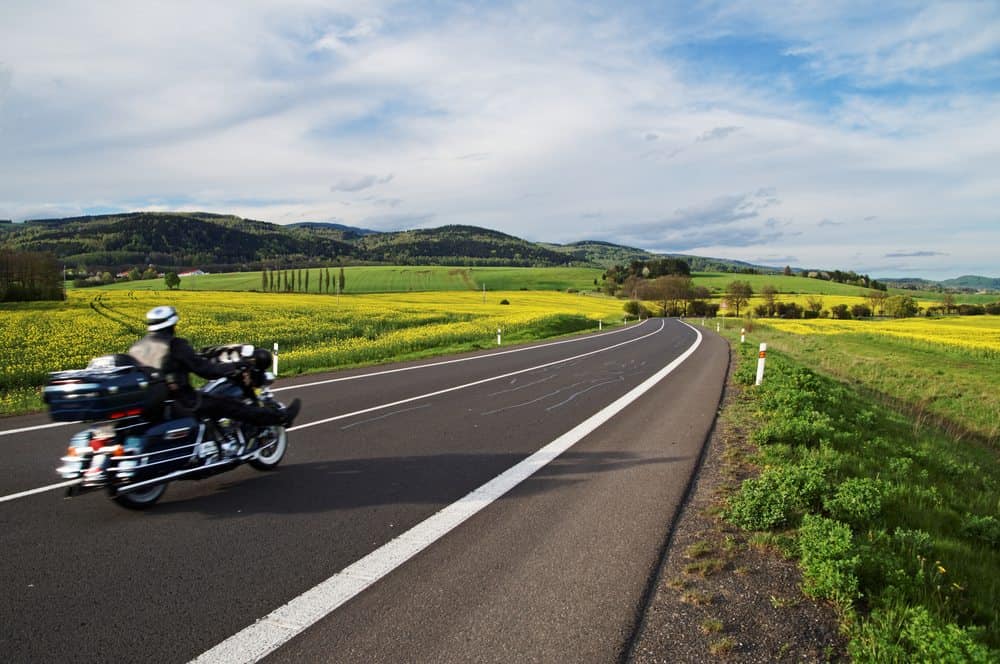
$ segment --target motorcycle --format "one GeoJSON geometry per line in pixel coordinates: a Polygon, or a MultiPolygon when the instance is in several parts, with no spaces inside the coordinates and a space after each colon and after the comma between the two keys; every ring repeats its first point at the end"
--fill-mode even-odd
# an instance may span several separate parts
{"type": "MultiPolygon", "coordinates": [[[[92,423],[90,427],[73,435],[58,472],[65,480],[78,480],[67,489],[67,497],[102,489],[118,504],[131,510],[152,507],[163,495],[169,482],[176,480],[198,480],[234,469],[245,463],[263,472],[277,467],[287,450],[287,434],[283,425],[258,426],[231,420],[200,417],[170,399],[165,379],[159,372],[140,365],[131,356],[120,354],[93,358],[86,369],[54,372],[42,392],[52,420],[92,423]]],[[[233,364],[231,376],[212,380],[199,390],[206,394],[243,400],[247,403],[279,409],[283,407],[269,390],[275,376],[268,371],[273,357],[269,351],[246,344],[209,347],[199,351],[212,362],[233,364]]]]}

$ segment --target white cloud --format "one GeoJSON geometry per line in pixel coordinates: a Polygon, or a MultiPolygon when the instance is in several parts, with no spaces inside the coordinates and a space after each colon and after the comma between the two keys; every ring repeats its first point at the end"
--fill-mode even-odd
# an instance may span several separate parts
{"type": "Polygon", "coordinates": [[[983,58],[997,52],[997,12],[990,2],[910,9],[907,5],[730,2],[689,11],[673,6],[655,22],[632,5],[607,10],[560,2],[444,8],[425,14],[417,4],[301,2],[244,2],[238,7],[184,2],[156,5],[13,2],[0,29],[0,218],[76,214],[98,207],[169,207],[227,212],[283,223],[327,219],[379,228],[404,224],[473,223],[538,240],[563,242],[596,237],[666,249],[684,246],[735,258],[794,255],[808,265],[847,269],[896,268],[884,254],[938,250],[917,269],[942,272],[995,271],[995,257],[964,249],[969,241],[999,245],[995,215],[1000,196],[1000,96],[994,84],[983,85],[983,58]],[[816,84],[836,87],[825,102],[801,96],[801,81],[723,75],[693,77],[671,46],[715,35],[771,38],[795,52],[816,84]],[[906,94],[870,93],[871,87],[893,82],[908,86],[906,94]],[[919,83],[953,75],[946,93],[919,83]]]}

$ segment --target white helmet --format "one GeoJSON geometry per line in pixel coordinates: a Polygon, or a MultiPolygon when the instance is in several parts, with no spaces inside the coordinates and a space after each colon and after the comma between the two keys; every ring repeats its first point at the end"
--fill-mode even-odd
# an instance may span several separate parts
{"type": "Polygon", "coordinates": [[[146,315],[147,327],[148,331],[157,331],[175,326],[180,320],[175,308],[171,306],[159,306],[148,311],[146,315]]]}

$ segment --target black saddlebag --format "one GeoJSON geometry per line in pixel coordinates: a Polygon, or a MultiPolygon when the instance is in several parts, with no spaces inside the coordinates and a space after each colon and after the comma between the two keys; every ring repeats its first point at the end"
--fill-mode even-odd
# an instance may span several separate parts
{"type": "Polygon", "coordinates": [[[56,421],[97,420],[113,420],[139,416],[152,417],[167,397],[167,388],[164,379],[155,371],[140,365],[129,355],[113,355],[94,358],[86,369],[54,372],[43,389],[43,401],[47,404],[51,418],[56,421]]]}

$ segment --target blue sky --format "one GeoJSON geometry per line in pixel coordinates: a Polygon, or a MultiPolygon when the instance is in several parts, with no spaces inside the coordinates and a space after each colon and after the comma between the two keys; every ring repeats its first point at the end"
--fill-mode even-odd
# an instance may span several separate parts
{"type": "Polygon", "coordinates": [[[726,257],[774,265],[851,269],[877,276],[953,277],[963,274],[1000,275],[1000,6],[995,2],[698,2],[688,3],[280,1],[87,3],[7,0],[0,29],[0,218],[20,219],[137,210],[205,210],[276,222],[329,221],[383,230],[458,224],[481,225],[537,241],[608,240],[659,251],[726,257]]]}

